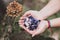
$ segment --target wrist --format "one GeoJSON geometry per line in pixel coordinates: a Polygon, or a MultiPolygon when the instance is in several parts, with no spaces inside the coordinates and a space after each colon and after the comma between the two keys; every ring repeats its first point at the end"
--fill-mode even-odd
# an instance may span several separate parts
{"type": "Polygon", "coordinates": [[[48,24],[48,29],[51,28],[51,25],[49,20],[47,20],[48,24]]]}
{"type": "Polygon", "coordinates": [[[46,26],[48,29],[48,25],[49,26],[47,21],[45,21],[46,26]]]}
{"type": "Polygon", "coordinates": [[[49,20],[47,20],[48,26],[47,26],[51,33],[53,33],[53,30],[51,28],[51,24],[49,20]]]}
{"type": "Polygon", "coordinates": [[[51,28],[51,23],[48,19],[46,22],[46,26],[48,29],[51,28]]]}
{"type": "Polygon", "coordinates": [[[45,21],[45,24],[48,29],[51,27],[50,22],[51,21],[45,21]]]}

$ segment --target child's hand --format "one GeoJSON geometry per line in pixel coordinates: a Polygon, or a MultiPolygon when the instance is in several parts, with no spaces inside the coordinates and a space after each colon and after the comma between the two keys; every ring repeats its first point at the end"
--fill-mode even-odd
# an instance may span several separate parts
{"type": "Polygon", "coordinates": [[[30,10],[26,12],[25,13],[22,17],[24,16],[27,17],[30,15],[31,15],[35,18],[42,20],[45,18],[43,18],[44,14],[43,16],[39,11],[32,10],[30,10]]]}
{"type": "Polygon", "coordinates": [[[37,29],[32,31],[25,27],[24,24],[24,19],[29,16],[31,15],[32,16],[35,18],[38,18],[36,19],[41,20],[40,13],[38,11],[34,11],[30,10],[32,11],[28,11],[20,18],[19,23],[20,27],[27,31],[28,33],[32,34],[32,36],[38,35],[39,34],[43,32],[44,32],[47,27],[47,21],[41,21],[37,28],[37,29]]]}
{"type": "Polygon", "coordinates": [[[32,37],[34,37],[36,35],[43,33],[48,27],[48,22],[43,20],[42,20],[38,26],[36,30],[32,31],[33,33],[32,32],[32,37]]]}

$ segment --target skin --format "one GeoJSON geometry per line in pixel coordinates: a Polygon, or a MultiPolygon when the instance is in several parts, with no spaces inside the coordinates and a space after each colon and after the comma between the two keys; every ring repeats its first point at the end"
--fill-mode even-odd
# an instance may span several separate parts
{"type": "MultiPolygon", "coordinates": [[[[45,20],[43,20],[54,14],[60,10],[60,0],[50,0],[50,1],[44,8],[39,11],[36,11],[32,10],[28,11],[20,18],[19,23],[21,28],[25,29],[28,33],[32,35],[33,38],[34,36],[42,33],[48,28],[48,22],[45,20]],[[38,28],[37,29],[32,31],[24,27],[24,19],[29,16],[32,15],[33,17],[39,19],[37,20],[42,20],[38,26],[38,28]]],[[[58,18],[50,20],[50,22],[53,27],[60,26],[60,20],[59,22],[60,18],[58,18]]]]}

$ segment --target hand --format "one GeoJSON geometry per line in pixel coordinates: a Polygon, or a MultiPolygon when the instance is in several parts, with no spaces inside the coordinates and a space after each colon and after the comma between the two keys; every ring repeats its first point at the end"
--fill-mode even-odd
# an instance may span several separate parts
{"type": "Polygon", "coordinates": [[[45,16],[39,12],[41,11],[32,10],[30,10],[26,12],[25,13],[22,17],[25,16],[29,15],[28,16],[31,14],[32,16],[41,20],[46,19],[42,16],[45,16]]]}
{"type": "Polygon", "coordinates": [[[37,29],[31,32],[32,33],[32,37],[34,37],[36,35],[43,33],[48,27],[48,22],[43,20],[42,20],[38,26],[37,29]]]}
{"type": "Polygon", "coordinates": [[[40,15],[38,11],[34,11],[30,10],[32,11],[28,11],[20,18],[19,23],[20,27],[27,31],[28,33],[32,34],[32,36],[38,35],[39,34],[43,32],[44,32],[47,27],[47,21],[41,21],[37,29],[32,31],[28,29],[24,26],[24,19],[29,16],[32,15],[33,17],[38,19],[39,21],[40,19],[40,15]]]}

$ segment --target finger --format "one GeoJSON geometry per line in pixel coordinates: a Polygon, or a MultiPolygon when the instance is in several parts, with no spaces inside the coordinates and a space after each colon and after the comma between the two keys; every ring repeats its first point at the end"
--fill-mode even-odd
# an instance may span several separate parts
{"type": "Polygon", "coordinates": [[[33,37],[38,34],[37,33],[36,31],[35,31],[33,35],[32,33],[32,37],[33,37]]]}
{"type": "Polygon", "coordinates": [[[23,16],[19,19],[22,20],[23,20],[27,17],[23,16]]]}
{"type": "Polygon", "coordinates": [[[35,29],[32,35],[33,38],[37,33],[35,33],[39,30],[35,29]]]}
{"type": "Polygon", "coordinates": [[[36,35],[38,35],[38,32],[34,32],[36,33],[32,34],[32,38],[33,37],[36,35]]]}
{"type": "Polygon", "coordinates": [[[19,23],[24,23],[24,20],[19,20],[19,23]]]}
{"type": "Polygon", "coordinates": [[[19,20],[19,25],[24,25],[24,20],[19,20]]]}
{"type": "Polygon", "coordinates": [[[30,13],[26,13],[22,16],[28,17],[28,16],[32,14],[30,13]]]}
{"type": "Polygon", "coordinates": [[[35,35],[32,35],[33,38],[35,35]]]}
{"type": "Polygon", "coordinates": [[[19,23],[24,23],[24,21],[25,17],[21,17],[19,21],[19,23]]]}
{"type": "Polygon", "coordinates": [[[24,25],[24,23],[19,23],[19,27],[21,25],[24,25]]]}
{"type": "Polygon", "coordinates": [[[26,16],[29,17],[33,15],[31,15],[26,16]]]}

